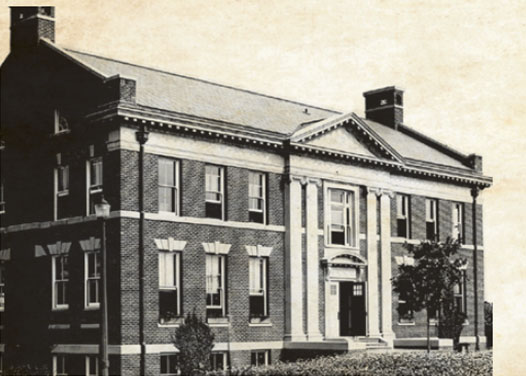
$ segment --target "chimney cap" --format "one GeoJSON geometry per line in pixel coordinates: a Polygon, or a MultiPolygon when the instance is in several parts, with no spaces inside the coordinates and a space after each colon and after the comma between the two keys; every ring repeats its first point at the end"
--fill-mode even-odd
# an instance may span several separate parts
{"type": "Polygon", "coordinates": [[[380,88],[367,91],[363,93],[363,96],[366,97],[370,95],[377,94],[377,93],[393,91],[394,92],[404,92],[404,88],[403,88],[399,86],[388,86],[386,87],[380,88]]]}

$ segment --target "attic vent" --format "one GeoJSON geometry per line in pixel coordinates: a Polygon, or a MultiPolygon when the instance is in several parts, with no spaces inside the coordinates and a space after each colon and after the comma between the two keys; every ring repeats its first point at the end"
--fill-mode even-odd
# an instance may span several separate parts
{"type": "Polygon", "coordinates": [[[388,103],[387,99],[382,99],[380,102],[381,107],[383,105],[387,105],[388,103]]]}

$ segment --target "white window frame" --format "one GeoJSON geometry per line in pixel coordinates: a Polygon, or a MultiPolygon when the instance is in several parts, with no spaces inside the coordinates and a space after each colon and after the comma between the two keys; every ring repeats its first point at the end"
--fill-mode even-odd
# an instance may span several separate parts
{"type": "Polygon", "coordinates": [[[3,312],[5,309],[5,282],[6,278],[5,277],[5,273],[6,269],[4,264],[0,262],[0,312],[3,312]]]}
{"type": "Polygon", "coordinates": [[[266,208],[267,204],[266,199],[267,191],[266,174],[261,172],[251,171],[249,173],[248,196],[248,200],[249,212],[253,212],[262,213],[262,223],[266,223],[266,208]],[[261,200],[261,209],[251,207],[252,200],[261,200]],[[253,184],[253,178],[257,179],[262,184],[253,184]],[[253,194],[260,190],[262,195],[253,194]]]}
{"type": "Polygon", "coordinates": [[[211,262],[209,262],[209,259],[214,258],[218,258],[219,262],[219,266],[220,280],[219,279],[220,284],[219,289],[220,301],[220,305],[209,305],[207,301],[206,309],[222,309],[222,317],[225,317],[226,313],[226,306],[225,302],[226,294],[225,288],[226,276],[226,269],[225,265],[226,261],[226,256],[221,254],[211,254],[207,253],[205,257],[206,257],[206,288],[207,296],[211,289],[209,288],[210,280],[214,276],[210,274],[209,265],[211,265],[211,262]]]}
{"type": "Polygon", "coordinates": [[[169,213],[173,213],[177,216],[181,215],[180,210],[180,161],[174,159],[159,157],[158,162],[158,206],[159,212],[169,213]],[[173,166],[174,180],[174,185],[161,184],[161,165],[164,163],[169,163],[173,166]],[[161,188],[167,189],[171,189],[172,210],[161,210],[160,197],[161,197],[160,192],[161,188]]]}
{"type": "Polygon", "coordinates": [[[217,356],[222,356],[223,358],[223,369],[221,370],[226,371],[228,368],[228,353],[226,352],[212,352],[211,355],[211,366],[212,370],[217,370],[217,368],[213,366],[215,365],[213,364],[217,364],[217,363],[214,357],[217,356]]]}
{"type": "Polygon", "coordinates": [[[98,251],[92,251],[84,252],[84,283],[85,309],[97,309],[100,307],[100,299],[101,279],[100,260],[96,260],[101,258],[100,252],[98,251]],[[89,259],[90,255],[96,255],[95,265],[99,264],[98,276],[94,277],[89,277],[89,259]],[[99,302],[89,302],[90,297],[89,290],[89,282],[93,280],[97,280],[97,297],[99,302]]]}
{"type": "Polygon", "coordinates": [[[251,365],[254,366],[258,367],[262,366],[266,366],[270,365],[270,355],[271,351],[267,349],[263,349],[265,350],[252,350],[251,353],[251,365]],[[259,353],[264,353],[264,363],[262,364],[258,364],[257,359],[257,357],[259,353]],[[252,354],[255,354],[256,358],[256,364],[253,364],[252,361],[252,354]]]}
{"type": "Polygon", "coordinates": [[[458,239],[460,244],[464,244],[464,207],[463,203],[454,202],[452,205],[452,238],[456,241],[458,239]]]}
{"type": "Polygon", "coordinates": [[[59,110],[55,109],[54,114],[54,133],[57,134],[66,133],[70,131],[70,127],[68,122],[66,118],[65,117],[61,115],[59,110]],[[65,129],[61,129],[60,120],[63,119],[66,121],[67,126],[65,129]]]}
{"type": "Polygon", "coordinates": [[[62,304],[58,304],[57,300],[58,298],[57,290],[58,288],[58,283],[65,283],[66,299],[67,303],[67,295],[69,280],[69,259],[67,263],[68,267],[67,271],[68,275],[68,279],[59,279],[61,280],[56,279],[57,265],[57,261],[66,258],[70,258],[68,254],[62,254],[58,255],[54,255],[51,257],[52,265],[52,310],[65,310],[69,308],[69,303],[62,304]]]}
{"type": "Polygon", "coordinates": [[[0,214],[4,214],[5,212],[5,199],[4,194],[5,196],[3,180],[0,183],[0,214]]]}
{"type": "Polygon", "coordinates": [[[221,204],[221,220],[225,220],[225,169],[224,167],[211,164],[207,164],[205,167],[205,203],[207,202],[217,204],[221,204]],[[214,190],[209,188],[209,176],[219,178],[219,191],[214,190]],[[219,194],[220,198],[219,201],[217,200],[210,199],[207,197],[207,193],[219,194]],[[219,175],[212,175],[208,173],[208,168],[217,168],[219,171],[219,175]]]}
{"type": "Polygon", "coordinates": [[[67,376],[68,374],[64,372],[66,372],[67,358],[65,354],[57,354],[52,356],[53,363],[52,361],[53,371],[53,376],[67,376]],[[63,373],[58,373],[59,369],[59,363],[62,363],[62,368],[63,373]]]}
{"type": "MultiPolygon", "coordinates": [[[[360,208],[359,207],[359,187],[349,185],[329,183],[324,183],[324,196],[325,208],[324,213],[326,227],[325,230],[325,247],[343,248],[355,250],[359,250],[359,236],[360,232],[359,225],[360,208]],[[352,192],[354,196],[353,204],[354,206],[354,218],[351,218],[345,222],[346,226],[345,237],[344,245],[338,244],[332,244],[331,239],[331,204],[330,193],[333,189],[346,191],[348,193],[352,192]],[[353,234],[351,241],[349,241],[347,233],[349,225],[351,227],[351,231],[353,234]]],[[[346,204],[350,206],[350,203],[346,204]]]]}
{"type": "Polygon", "coordinates": [[[436,199],[430,198],[426,198],[425,201],[425,210],[426,232],[426,239],[429,240],[437,240],[438,238],[438,200],[436,199]],[[437,239],[427,239],[427,223],[430,222],[434,222],[434,228],[435,238],[437,239]]]}
{"type": "Polygon", "coordinates": [[[86,376],[98,376],[99,374],[99,360],[97,355],[86,355],[85,358],[85,372],[86,376]],[[91,370],[90,359],[94,358],[95,360],[94,365],[95,363],[95,370],[91,370]]]}
{"type": "Polygon", "coordinates": [[[160,362],[160,375],[163,376],[174,376],[179,375],[182,373],[178,369],[176,373],[170,372],[169,373],[170,365],[171,360],[170,362],[171,357],[177,357],[178,355],[178,353],[161,353],[160,356],[159,360],[160,362]],[[162,366],[162,359],[163,357],[167,357],[168,372],[162,373],[161,364],[162,366]]]}
{"type": "Polygon", "coordinates": [[[102,157],[90,157],[86,162],[86,174],[87,188],[86,186],[87,194],[86,201],[87,207],[86,209],[87,215],[93,214],[95,213],[91,213],[91,208],[92,196],[103,192],[103,161],[102,157]],[[100,173],[95,175],[100,175],[100,182],[94,182],[99,184],[93,184],[91,177],[91,168],[92,164],[100,164],[100,173]]]}
{"type": "Polygon", "coordinates": [[[268,262],[268,257],[254,257],[250,256],[249,259],[249,296],[263,296],[263,305],[264,303],[263,317],[268,317],[268,288],[267,284],[268,262]],[[253,283],[253,279],[255,276],[253,270],[256,261],[258,264],[257,266],[259,270],[256,275],[259,277],[259,283],[253,283]],[[257,284],[259,288],[257,290],[254,288],[257,284]]]}
{"type": "Polygon", "coordinates": [[[411,238],[410,217],[411,217],[410,212],[410,196],[405,194],[396,194],[396,207],[397,229],[397,236],[398,234],[398,220],[405,220],[406,224],[406,234],[405,238],[411,238]]]}
{"type": "Polygon", "coordinates": [[[454,293],[455,303],[456,303],[457,298],[460,297],[461,299],[461,312],[467,314],[467,305],[466,284],[466,270],[461,270],[461,279],[460,283],[456,284],[454,287],[453,295],[454,293]]]}
{"type": "Polygon", "coordinates": [[[177,305],[177,309],[176,316],[182,315],[181,308],[181,252],[171,252],[162,250],[158,252],[158,260],[159,282],[159,291],[176,291],[177,305]],[[172,263],[173,267],[173,279],[172,283],[162,283],[167,280],[166,269],[167,261],[172,263]]]}
{"type": "Polygon", "coordinates": [[[69,181],[70,183],[69,174],[69,165],[58,165],[54,170],[54,220],[58,220],[58,206],[59,198],[69,195],[69,181]],[[59,190],[60,183],[61,177],[63,185],[67,188],[59,190]]]}

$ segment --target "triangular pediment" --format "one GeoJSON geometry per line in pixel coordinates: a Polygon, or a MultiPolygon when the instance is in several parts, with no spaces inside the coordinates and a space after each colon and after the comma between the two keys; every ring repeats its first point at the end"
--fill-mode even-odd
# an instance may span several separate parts
{"type": "Polygon", "coordinates": [[[310,140],[305,144],[339,151],[367,156],[371,157],[375,157],[375,155],[367,146],[362,143],[345,127],[340,127],[323,134],[313,139],[310,140]]]}
{"type": "Polygon", "coordinates": [[[316,122],[303,125],[291,135],[291,141],[295,143],[327,150],[372,158],[386,159],[398,162],[402,162],[402,157],[354,113],[342,114],[316,122]]]}

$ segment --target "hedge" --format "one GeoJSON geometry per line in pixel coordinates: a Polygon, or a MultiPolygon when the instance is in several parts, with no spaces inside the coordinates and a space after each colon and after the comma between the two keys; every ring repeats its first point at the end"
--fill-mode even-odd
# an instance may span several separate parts
{"type": "MultiPolygon", "coordinates": [[[[321,357],[314,359],[289,363],[278,362],[267,367],[251,367],[230,370],[229,376],[257,376],[290,375],[323,376],[327,375],[336,376],[451,376],[459,375],[472,376],[492,375],[493,370],[492,361],[492,351],[462,354],[450,352],[433,352],[429,354],[422,352],[361,353],[357,353],[333,356],[321,357]]],[[[213,372],[209,374],[219,376],[228,374],[221,372],[213,372]]]]}

